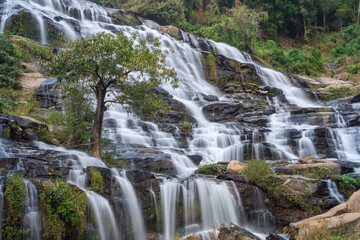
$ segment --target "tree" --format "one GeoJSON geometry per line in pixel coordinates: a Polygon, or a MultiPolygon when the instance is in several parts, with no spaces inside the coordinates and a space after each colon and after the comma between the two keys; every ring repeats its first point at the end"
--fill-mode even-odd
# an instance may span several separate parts
{"type": "Polygon", "coordinates": [[[101,158],[102,154],[101,145],[102,125],[104,113],[109,105],[114,103],[125,104],[131,104],[137,106],[144,106],[155,109],[163,107],[161,99],[151,94],[151,89],[159,85],[160,81],[170,81],[175,88],[177,79],[174,69],[169,69],[164,66],[166,53],[159,49],[160,44],[159,39],[145,39],[139,40],[139,44],[135,44],[137,36],[135,35],[129,38],[120,33],[116,35],[105,33],[98,33],[92,37],[82,40],[76,40],[70,43],[66,46],[64,51],[60,52],[48,65],[50,72],[55,75],[60,79],[65,79],[67,85],[78,86],[82,86],[84,93],[95,95],[96,103],[94,118],[91,129],[92,138],[90,140],[91,153],[96,157],[101,158]],[[112,91],[119,91],[122,93],[116,95],[117,97],[110,99],[109,96],[112,91]],[[147,46],[150,42],[155,49],[151,50],[147,46]]]}

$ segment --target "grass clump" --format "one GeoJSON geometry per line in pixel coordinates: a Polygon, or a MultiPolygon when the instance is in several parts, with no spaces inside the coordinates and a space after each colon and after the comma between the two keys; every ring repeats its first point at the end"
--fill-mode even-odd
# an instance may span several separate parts
{"type": "Polygon", "coordinates": [[[79,189],[63,181],[48,181],[42,183],[39,196],[42,210],[45,218],[45,226],[44,237],[47,239],[61,240],[62,239],[81,239],[87,226],[87,208],[88,202],[86,194],[79,189]]]}
{"type": "Polygon", "coordinates": [[[348,87],[342,86],[343,87],[335,88],[331,87],[328,91],[328,94],[327,94],[320,96],[321,100],[328,101],[335,100],[341,98],[343,98],[355,95],[357,93],[356,90],[352,89],[348,87]]]}
{"type": "Polygon", "coordinates": [[[104,181],[102,176],[100,172],[93,170],[91,170],[90,173],[90,189],[95,191],[99,193],[100,194],[102,194],[104,189],[104,181]]]}
{"type": "Polygon", "coordinates": [[[271,172],[269,163],[268,163],[264,161],[260,161],[252,160],[254,161],[249,161],[244,170],[243,174],[247,181],[257,185],[260,187],[262,186],[266,186],[270,179],[270,174],[271,172]]]}
{"type": "Polygon", "coordinates": [[[337,182],[338,180],[339,191],[343,194],[348,198],[356,191],[360,189],[360,178],[348,176],[349,175],[338,175],[337,177],[336,175],[337,182]]]}
{"type": "Polygon", "coordinates": [[[20,40],[13,40],[14,44],[16,45],[23,57],[25,61],[31,61],[31,56],[40,58],[46,60],[51,60],[53,56],[52,50],[48,48],[31,42],[30,41],[20,40]]]}
{"type": "Polygon", "coordinates": [[[192,125],[188,122],[184,121],[182,125],[182,126],[179,127],[182,132],[185,133],[189,133],[191,131],[192,127],[192,125]]]}
{"type": "Polygon", "coordinates": [[[4,239],[20,239],[21,235],[21,230],[22,212],[24,208],[26,199],[26,187],[23,181],[23,174],[17,173],[7,178],[6,185],[6,190],[4,195],[5,199],[5,205],[7,210],[6,223],[2,231],[2,235],[4,239]]]}
{"type": "Polygon", "coordinates": [[[207,165],[199,167],[196,172],[197,174],[212,175],[217,175],[224,174],[226,171],[226,166],[215,164],[210,164],[212,165],[207,165]]]}

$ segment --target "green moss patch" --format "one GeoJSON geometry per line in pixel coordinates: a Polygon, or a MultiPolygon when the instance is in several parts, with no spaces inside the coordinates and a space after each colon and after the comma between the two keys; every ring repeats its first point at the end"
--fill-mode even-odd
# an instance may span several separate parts
{"type": "Polygon", "coordinates": [[[47,239],[61,240],[62,239],[81,239],[87,226],[87,212],[88,200],[86,194],[78,188],[63,181],[48,181],[42,183],[40,189],[40,203],[45,219],[45,226],[44,237],[47,239]]]}

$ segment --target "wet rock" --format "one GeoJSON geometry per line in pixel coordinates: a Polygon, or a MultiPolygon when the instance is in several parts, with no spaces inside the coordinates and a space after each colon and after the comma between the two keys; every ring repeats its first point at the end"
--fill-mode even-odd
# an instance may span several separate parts
{"type": "Polygon", "coordinates": [[[20,160],[16,158],[0,158],[0,170],[2,171],[6,170],[10,170],[14,168],[18,162],[20,160]]]}
{"type": "Polygon", "coordinates": [[[182,39],[182,34],[180,29],[176,27],[171,25],[166,25],[168,26],[160,26],[156,28],[156,30],[164,32],[170,35],[171,36],[173,36],[178,39],[182,39]]]}
{"type": "Polygon", "coordinates": [[[218,97],[214,95],[211,95],[201,94],[204,99],[204,100],[212,102],[215,101],[219,101],[218,97]]]}
{"type": "Polygon", "coordinates": [[[276,234],[270,234],[267,238],[266,236],[266,240],[284,240],[286,239],[276,234]]]}
{"type": "Polygon", "coordinates": [[[198,166],[201,162],[202,160],[202,156],[198,155],[187,155],[188,158],[191,159],[194,164],[198,166]]]}
{"type": "Polygon", "coordinates": [[[260,240],[260,238],[259,238],[250,232],[234,224],[230,223],[230,224],[222,224],[219,230],[218,240],[260,240]]]}
{"type": "Polygon", "coordinates": [[[359,94],[355,95],[355,96],[351,98],[350,103],[359,103],[360,101],[360,94],[359,94]]]}
{"type": "Polygon", "coordinates": [[[138,18],[135,13],[132,12],[127,10],[121,9],[123,10],[117,10],[109,9],[110,15],[111,16],[114,23],[114,24],[125,25],[141,25],[142,23],[138,18]]]}
{"type": "Polygon", "coordinates": [[[240,175],[234,174],[221,174],[223,175],[218,175],[217,178],[218,179],[232,181],[246,183],[246,181],[244,177],[240,175]]]}

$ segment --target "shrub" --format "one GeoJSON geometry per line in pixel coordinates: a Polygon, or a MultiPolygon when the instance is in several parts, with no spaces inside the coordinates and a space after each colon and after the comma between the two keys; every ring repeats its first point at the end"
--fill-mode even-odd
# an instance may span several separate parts
{"type": "Polygon", "coordinates": [[[19,59],[17,58],[15,49],[10,40],[6,38],[2,35],[0,33],[0,88],[5,88],[20,89],[21,85],[18,79],[22,73],[19,59]]]}
{"type": "Polygon", "coordinates": [[[360,189],[360,178],[348,176],[349,175],[338,175],[340,176],[336,176],[336,178],[338,181],[339,187],[339,191],[348,197],[350,197],[353,193],[359,189],[360,189]]]}
{"type": "Polygon", "coordinates": [[[44,236],[48,239],[60,240],[63,239],[81,239],[82,236],[87,226],[87,208],[88,202],[86,194],[82,191],[74,186],[72,186],[63,181],[48,181],[42,183],[39,197],[41,206],[45,219],[45,227],[44,236]]]}
{"type": "Polygon", "coordinates": [[[95,191],[99,193],[100,194],[102,194],[104,189],[104,183],[103,178],[100,172],[93,170],[90,173],[90,189],[95,191]]]}
{"type": "Polygon", "coordinates": [[[25,204],[26,196],[26,187],[23,181],[23,175],[16,172],[15,174],[7,178],[6,185],[6,190],[4,195],[5,199],[5,203],[7,211],[6,220],[6,225],[3,230],[2,234],[5,239],[20,239],[21,235],[21,227],[20,229],[22,218],[22,212],[24,208],[25,204]]]}
{"type": "Polygon", "coordinates": [[[269,174],[271,173],[270,169],[270,165],[265,161],[260,161],[252,160],[254,161],[249,161],[244,170],[244,176],[248,182],[250,182],[255,184],[261,187],[263,187],[267,185],[269,178],[269,174]]]}

